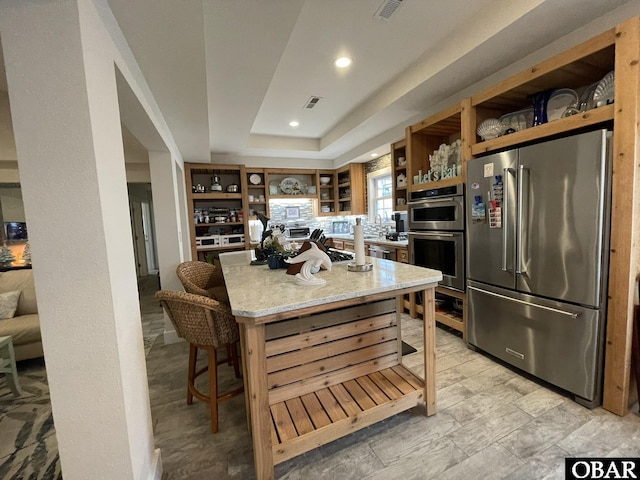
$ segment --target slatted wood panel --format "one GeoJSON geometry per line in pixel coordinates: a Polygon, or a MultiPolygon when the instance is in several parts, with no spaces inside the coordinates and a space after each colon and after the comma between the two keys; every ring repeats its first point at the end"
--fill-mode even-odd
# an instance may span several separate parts
{"type": "MultiPolygon", "coordinates": [[[[312,392],[320,388],[329,387],[358,376],[364,375],[379,369],[398,364],[398,339],[397,314],[393,312],[340,324],[331,324],[325,327],[314,325],[312,330],[269,340],[266,345],[267,361],[267,381],[271,405],[288,399],[312,392]]],[[[372,307],[366,305],[357,308],[370,312],[372,307]]],[[[356,309],[350,308],[351,314],[356,309]]]]}
{"type": "Polygon", "coordinates": [[[405,368],[399,365],[351,379],[339,384],[271,405],[271,412],[274,428],[272,438],[276,439],[273,444],[274,464],[280,463],[330,441],[419,404],[424,401],[424,385],[421,379],[405,368]]]}

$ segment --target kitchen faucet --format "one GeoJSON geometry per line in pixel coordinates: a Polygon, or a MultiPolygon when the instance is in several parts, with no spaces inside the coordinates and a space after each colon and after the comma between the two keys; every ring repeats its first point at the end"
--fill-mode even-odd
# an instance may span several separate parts
{"type": "Polygon", "coordinates": [[[381,215],[380,214],[376,214],[374,221],[374,224],[377,225],[378,223],[378,218],[380,221],[379,223],[380,227],[377,233],[378,233],[378,237],[382,237],[383,235],[383,227],[382,229],[383,224],[383,220],[381,215]]]}

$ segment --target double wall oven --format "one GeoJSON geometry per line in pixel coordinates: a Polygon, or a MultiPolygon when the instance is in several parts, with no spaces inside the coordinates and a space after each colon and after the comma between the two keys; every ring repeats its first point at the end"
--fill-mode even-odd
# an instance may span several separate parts
{"type": "Polygon", "coordinates": [[[409,248],[410,264],[441,270],[443,277],[440,285],[459,291],[465,292],[465,235],[464,230],[465,224],[464,185],[460,184],[454,186],[423,190],[412,192],[408,206],[409,248]]]}

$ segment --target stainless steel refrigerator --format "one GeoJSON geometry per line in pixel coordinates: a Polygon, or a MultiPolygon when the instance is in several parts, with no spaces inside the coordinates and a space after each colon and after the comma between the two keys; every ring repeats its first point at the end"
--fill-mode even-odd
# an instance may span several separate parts
{"type": "Polygon", "coordinates": [[[572,393],[578,402],[591,408],[601,403],[609,239],[610,175],[609,131],[597,130],[477,158],[467,164],[467,314],[469,344],[558,387],[572,393]]]}

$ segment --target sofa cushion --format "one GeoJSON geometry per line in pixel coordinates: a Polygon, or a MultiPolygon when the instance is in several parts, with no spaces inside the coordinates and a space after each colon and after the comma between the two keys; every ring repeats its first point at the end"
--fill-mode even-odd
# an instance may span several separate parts
{"type": "Polygon", "coordinates": [[[17,345],[27,344],[41,341],[41,335],[39,321],[39,316],[36,314],[31,314],[27,315],[17,316],[15,318],[0,320],[0,336],[11,336],[14,346],[17,345]]]}
{"type": "Polygon", "coordinates": [[[22,270],[13,270],[0,273],[0,293],[17,290],[21,291],[20,297],[15,315],[18,316],[28,314],[36,314],[37,310],[36,295],[33,278],[33,273],[31,269],[26,269],[22,270]]]}
{"type": "Polygon", "coordinates": [[[18,302],[20,295],[20,290],[15,290],[17,291],[13,291],[2,293],[0,293],[0,320],[13,318],[17,308],[18,302]]]}

